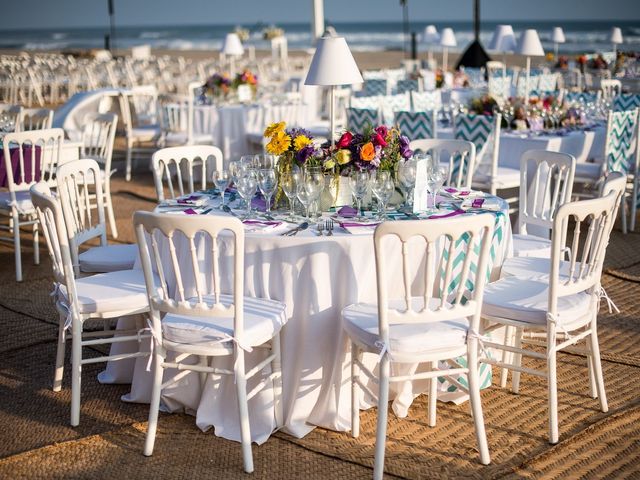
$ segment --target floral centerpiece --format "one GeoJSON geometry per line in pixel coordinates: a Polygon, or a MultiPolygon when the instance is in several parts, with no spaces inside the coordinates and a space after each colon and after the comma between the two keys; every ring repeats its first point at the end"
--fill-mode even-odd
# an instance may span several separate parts
{"type": "Polygon", "coordinates": [[[313,139],[309,132],[301,128],[286,129],[286,122],[279,122],[269,125],[264,132],[264,137],[270,139],[265,148],[268,153],[279,156],[278,169],[280,173],[290,171],[296,167],[302,168],[306,166],[322,166],[321,159],[323,155],[322,149],[317,148],[314,144],[313,139]]]}
{"type": "Polygon", "coordinates": [[[281,28],[271,25],[263,30],[263,39],[266,40],[272,40],[272,39],[284,36],[284,30],[281,28]]]}
{"type": "Polygon", "coordinates": [[[233,32],[234,33],[238,36],[242,43],[248,41],[250,37],[250,33],[248,29],[244,28],[241,26],[236,26],[233,32]]]}
{"type": "Polygon", "coordinates": [[[202,87],[202,94],[205,100],[210,100],[214,99],[225,98],[237,90],[240,86],[245,85],[249,86],[254,94],[258,84],[258,77],[249,70],[245,70],[239,73],[233,78],[227,73],[215,73],[208,79],[202,87]]]}
{"type": "Polygon", "coordinates": [[[498,102],[490,95],[484,95],[481,97],[473,98],[469,105],[469,110],[471,113],[475,113],[479,115],[484,115],[488,116],[493,115],[494,109],[498,106],[498,102]]]}

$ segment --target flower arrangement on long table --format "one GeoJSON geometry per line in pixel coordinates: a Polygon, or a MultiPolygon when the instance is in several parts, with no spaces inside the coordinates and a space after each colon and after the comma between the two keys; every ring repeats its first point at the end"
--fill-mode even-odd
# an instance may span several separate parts
{"type": "Polygon", "coordinates": [[[250,87],[254,94],[258,84],[258,77],[249,70],[245,70],[237,74],[233,78],[227,73],[216,73],[209,77],[202,87],[202,94],[209,99],[226,97],[238,90],[239,86],[246,85],[250,87]]]}

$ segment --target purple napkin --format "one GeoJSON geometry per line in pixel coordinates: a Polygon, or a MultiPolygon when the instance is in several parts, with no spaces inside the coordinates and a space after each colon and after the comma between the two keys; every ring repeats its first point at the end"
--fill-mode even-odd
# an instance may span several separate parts
{"type": "Polygon", "coordinates": [[[427,218],[431,219],[438,219],[451,217],[463,214],[465,213],[465,211],[460,209],[456,209],[455,211],[449,212],[445,214],[438,214],[432,215],[427,218]]]}
{"type": "Polygon", "coordinates": [[[198,195],[192,195],[188,197],[183,197],[176,199],[177,203],[182,204],[189,204],[193,202],[197,201],[202,197],[198,195]]]}
{"type": "Polygon", "coordinates": [[[343,206],[337,211],[338,215],[344,218],[351,218],[356,216],[357,214],[357,209],[350,206],[343,206]]]}
{"type": "Polygon", "coordinates": [[[249,220],[243,220],[243,224],[248,225],[253,225],[266,227],[269,226],[276,226],[281,225],[282,222],[276,221],[271,221],[249,220]]]}
{"type": "Polygon", "coordinates": [[[465,190],[459,190],[455,188],[444,188],[445,192],[456,195],[461,196],[466,196],[470,194],[472,192],[465,190]]]}
{"type": "Polygon", "coordinates": [[[262,212],[266,211],[266,200],[261,196],[257,196],[252,199],[252,200],[251,204],[253,209],[255,209],[262,212]]]}
{"type": "Polygon", "coordinates": [[[339,225],[344,228],[357,227],[368,227],[377,226],[380,222],[363,223],[357,222],[339,222],[339,225]]]}
{"type": "Polygon", "coordinates": [[[189,215],[196,215],[199,213],[193,209],[189,208],[184,210],[183,213],[189,215]]]}
{"type": "Polygon", "coordinates": [[[484,203],[485,200],[482,198],[475,198],[477,199],[473,199],[471,206],[473,208],[481,208],[484,203]]]}

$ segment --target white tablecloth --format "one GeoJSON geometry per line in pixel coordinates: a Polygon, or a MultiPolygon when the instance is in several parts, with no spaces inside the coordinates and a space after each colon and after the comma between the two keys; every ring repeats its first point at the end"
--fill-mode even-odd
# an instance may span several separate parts
{"type": "MultiPolygon", "coordinates": [[[[286,432],[298,437],[304,436],[316,426],[342,431],[350,430],[349,344],[341,325],[340,311],[347,305],[358,302],[376,302],[376,278],[372,235],[350,235],[337,230],[333,237],[319,237],[307,230],[294,238],[248,232],[245,243],[245,294],[279,300],[286,303],[288,322],[282,331],[283,394],[286,432]]],[[[204,390],[200,388],[198,375],[188,375],[178,383],[163,390],[162,401],[164,410],[195,412],[197,425],[204,430],[214,426],[216,435],[239,441],[236,396],[232,378],[208,378],[204,390]]],[[[109,363],[99,378],[101,382],[121,383],[132,382],[131,392],[122,399],[128,401],[149,403],[152,375],[146,371],[147,358],[109,363]]],[[[266,441],[275,427],[271,392],[267,390],[250,400],[251,437],[258,443],[266,441]]],[[[404,416],[415,396],[426,389],[426,382],[399,384],[392,393],[396,415],[404,416]]],[[[494,278],[504,260],[510,254],[511,232],[507,215],[500,222],[502,229],[494,238],[494,278]]],[[[127,348],[137,349],[138,345],[115,344],[112,348],[112,354],[127,348]]],[[[210,250],[201,249],[198,256],[207,264],[210,250]]],[[[249,366],[261,353],[253,352],[247,356],[249,366]]],[[[366,361],[375,366],[377,356],[366,354],[366,361]]],[[[131,319],[120,319],[119,327],[126,328],[131,319]]],[[[371,406],[372,399],[364,399],[363,408],[371,406]]],[[[425,275],[415,271],[416,279],[423,279],[425,275]]],[[[503,212],[508,208],[504,201],[503,212]]],[[[142,348],[150,347],[148,341],[142,348]]]]}

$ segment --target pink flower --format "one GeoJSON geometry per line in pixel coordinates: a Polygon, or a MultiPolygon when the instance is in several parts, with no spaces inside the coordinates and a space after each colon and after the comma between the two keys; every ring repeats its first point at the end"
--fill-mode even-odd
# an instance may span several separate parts
{"type": "Polygon", "coordinates": [[[346,131],[340,138],[337,144],[338,149],[339,148],[347,148],[350,144],[353,138],[353,136],[350,132],[346,131]]]}
{"type": "Polygon", "coordinates": [[[387,137],[388,133],[388,129],[386,126],[382,125],[375,128],[375,132],[380,135],[384,139],[387,137]]]}

